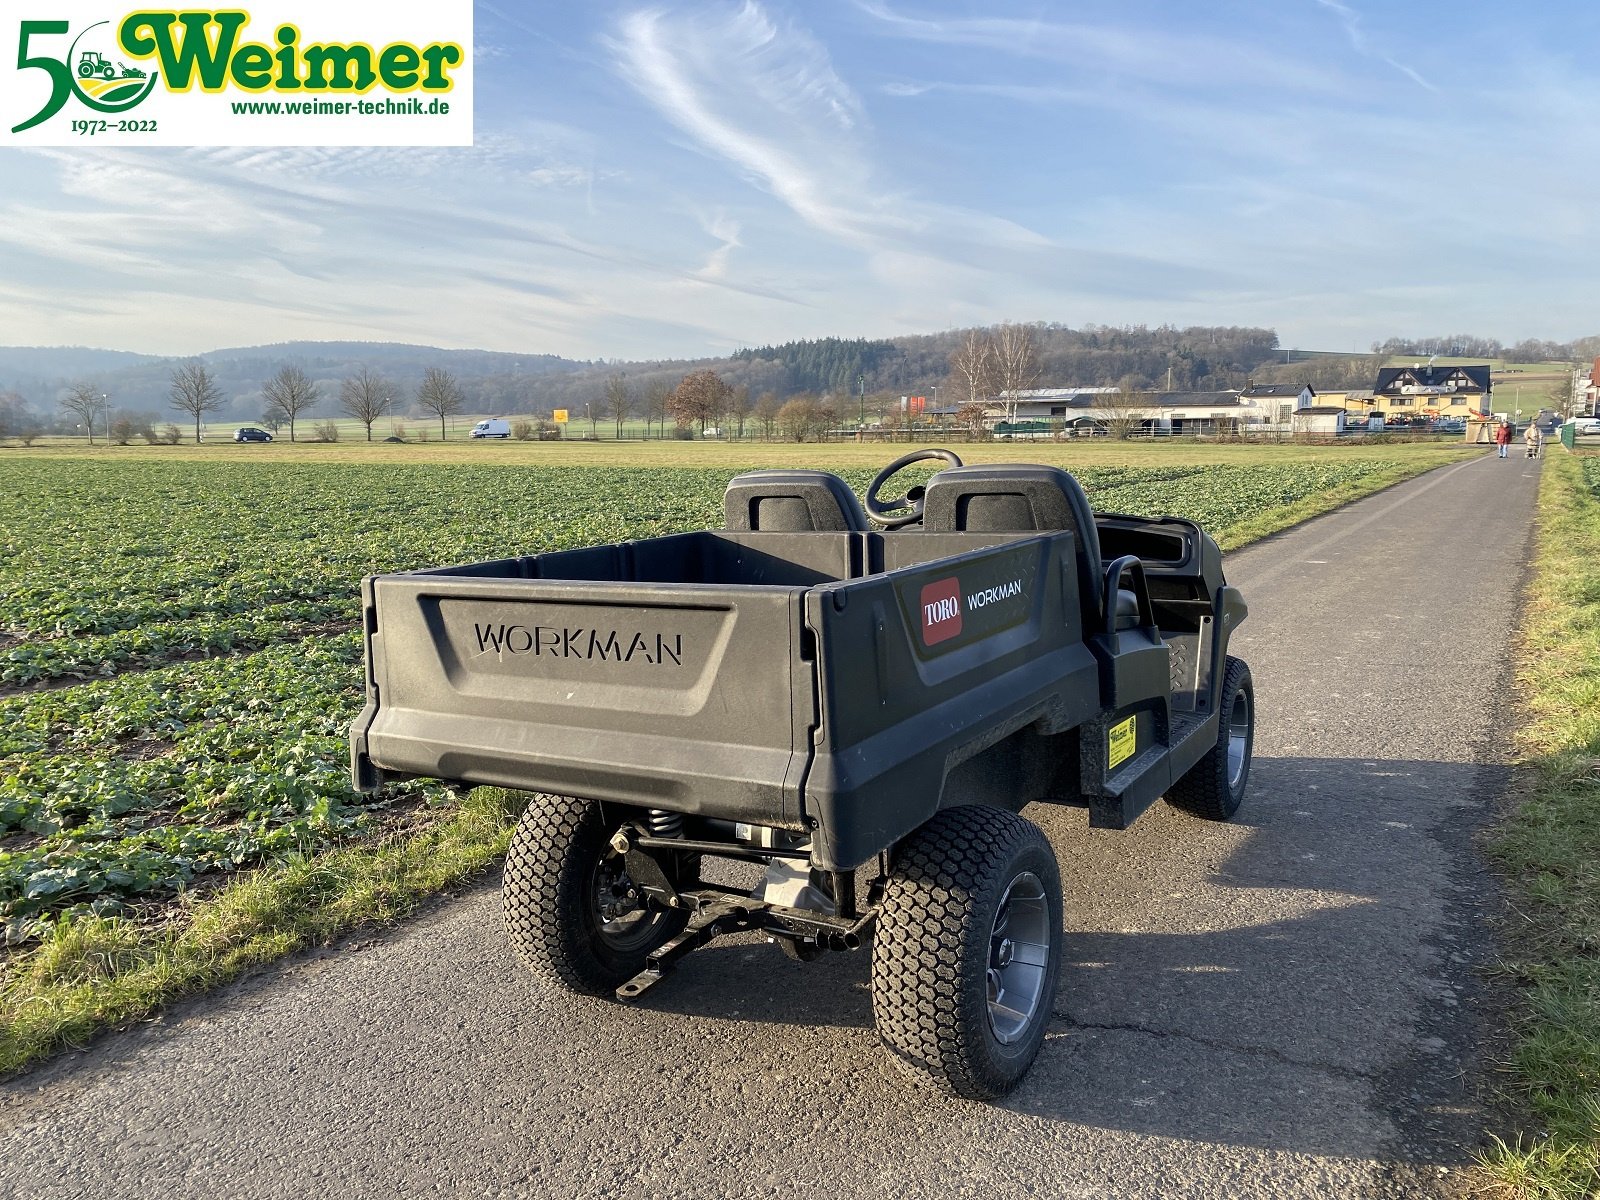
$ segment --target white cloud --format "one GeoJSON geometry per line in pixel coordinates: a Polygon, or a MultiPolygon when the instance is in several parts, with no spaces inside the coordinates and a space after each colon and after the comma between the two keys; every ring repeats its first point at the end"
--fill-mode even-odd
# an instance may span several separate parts
{"type": "Polygon", "coordinates": [[[1314,0],[1318,5],[1336,14],[1341,21],[1351,45],[1358,53],[1378,59],[1410,78],[1415,83],[1427,90],[1437,92],[1438,88],[1413,68],[1374,48],[1365,31],[1361,15],[1340,0],[1314,0]]]}
{"type": "Polygon", "coordinates": [[[1290,87],[1300,90],[1327,90],[1337,84],[1299,62],[1287,62],[1249,42],[1171,29],[1156,22],[1104,24],[995,16],[935,19],[910,15],[878,0],[856,0],[857,9],[874,19],[883,33],[908,40],[988,51],[1010,58],[1037,59],[1063,65],[1103,81],[1111,79],[1141,80],[1167,87],[1232,87],[1244,80],[1257,87],[1290,87]]]}
{"type": "Polygon", "coordinates": [[[724,211],[720,210],[701,223],[707,234],[720,242],[698,273],[700,278],[710,281],[721,280],[727,278],[729,259],[732,252],[740,246],[740,225],[724,211]]]}
{"type": "Polygon", "coordinates": [[[731,163],[772,192],[815,227],[841,237],[859,238],[860,214],[836,202],[836,187],[861,194],[866,181],[850,140],[860,123],[860,103],[833,71],[824,49],[801,30],[776,25],[758,5],[748,3],[719,20],[701,10],[689,19],[674,19],[661,12],[638,12],[625,18],[612,45],[623,74],[672,122],[706,150],[731,163]],[[825,163],[831,184],[825,185],[816,168],[825,163]]]}
{"type": "MultiPolygon", "coordinates": [[[[1137,278],[1165,292],[1193,284],[1195,273],[1142,257],[1064,247],[1009,219],[931,202],[879,182],[872,166],[871,129],[858,98],[836,73],[825,50],[804,30],[777,22],[754,2],[730,9],[637,13],[625,18],[611,44],[619,73],[703,153],[726,163],[837,244],[866,254],[865,269],[886,291],[948,292],[1124,287],[1137,278]]],[[[928,307],[944,310],[942,298],[928,307]]]]}

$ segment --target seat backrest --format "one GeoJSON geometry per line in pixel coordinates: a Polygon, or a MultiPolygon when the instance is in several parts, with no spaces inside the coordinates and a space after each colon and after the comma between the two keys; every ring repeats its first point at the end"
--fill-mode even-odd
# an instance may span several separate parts
{"type": "Polygon", "coordinates": [[[1074,476],[1059,468],[1030,464],[964,466],[940,471],[928,482],[924,503],[923,530],[930,532],[1044,532],[1071,530],[1076,536],[1079,584],[1086,621],[1097,622],[1103,609],[1103,569],[1097,529],[1088,500],[1074,476]]]}
{"type": "Polygon", "coordinates": [[[762,470],[742,474],[731,480],[724,495],[725,527],[728,531],[795,532],[864,532],[870,527],[859,500],[843,480],[829,472],[804,470],[762,470]]]}

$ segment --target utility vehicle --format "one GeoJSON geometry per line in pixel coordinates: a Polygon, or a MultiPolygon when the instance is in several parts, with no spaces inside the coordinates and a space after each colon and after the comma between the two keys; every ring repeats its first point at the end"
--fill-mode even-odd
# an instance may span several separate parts
{"type": "Polygon", "coordinates": [[[880,471],[861,504],[842,479],[823,471],[767,470],[736,476],[725,490],[725,528],[366,579],[363,590],[369,700],[352,729],[353,773],[361,789],[418,776],[533,792],[513,839],[504,874],[503,919],[514,950],[537,975],[579,993],[632,1000],[714,936],[760,930],[796,960],[872,944],[872,1004],[881,1039],[898,1061],[962,1097],[993,1098],[1013,1088],[1034,1061],[1049,1021],[1064,933],[1059,870],[1050,843],[1018,810],[1033,802],[1086,806],[1092,826],[1123,829],[1158,798],[1202,819],[1228,819],[1246,791],[1255,719],[1250,671],[1227,650],[1247,605],[1225,581],[1217,544],[1188,520],[1093,514],[1075,478],[1058,468],[1027,464],[966,466],[950,450],[917,450],[880,471]],[[890,477],[926,458],[944,467],[896,500],[882,498],[890,477]],[[717,882],[719,858],[754,864],[755,886],[717,882]]]}

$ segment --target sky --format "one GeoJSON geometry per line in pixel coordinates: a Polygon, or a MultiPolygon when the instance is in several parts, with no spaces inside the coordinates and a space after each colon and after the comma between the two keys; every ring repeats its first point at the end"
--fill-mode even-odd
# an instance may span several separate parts
{"type": "Polygon", "coordinates": [[[1285,347],[1354,352],[1387,337],[1450,334],[1565,340],[1600,332],[1600,6],[1589,0],[1201,0],[1131,0],[1020,4],[997,0],[739,0],[698,3],[494,3],[475,4],[476,135],[472,149],[0,149],[0,345],[84,345],[173,355],[306,338],[397,341],[598,359],[692,358],[815,336],[882,337],[1011,322],[1271,326],[1285,347]]]}

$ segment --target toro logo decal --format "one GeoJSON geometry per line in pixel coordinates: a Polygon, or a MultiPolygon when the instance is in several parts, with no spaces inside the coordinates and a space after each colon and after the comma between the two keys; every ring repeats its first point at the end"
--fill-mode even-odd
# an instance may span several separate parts
{"type": "Polygon", "coordinates": [[[958,578],[953,577],[923,586],[920,599],[922,638],[925,646],[932,646],[960,635],[963,623],[960,582],[958,578]]]}

